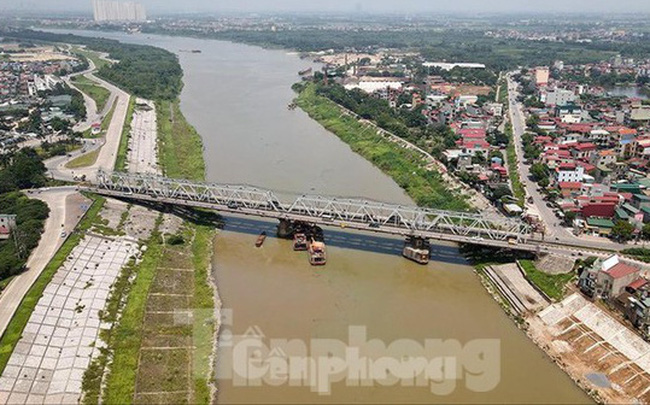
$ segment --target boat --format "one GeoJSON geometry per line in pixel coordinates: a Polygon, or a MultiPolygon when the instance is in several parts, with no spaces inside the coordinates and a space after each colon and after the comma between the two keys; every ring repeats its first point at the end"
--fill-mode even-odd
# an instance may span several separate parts
{"type": "Polygon", "coordinates": [[[264,231],[262,232],[261,232],[257,239],[255,243],[255,246],[259,248],[260,247],[262,246],[267,236],[266,232],[264,231]]]}
{"type": "Polygon", "coordinates": [[[411,246],[405,246],[403,250],[402,255],[406,258],[415,262],[419,264],[426,265],[429,261],[429,257],[430,253],[428,249],[421,249],[415,248],[411,246]]]}
{"type": "Polygon", "coordinates": [[[308,242],[306,234],[302,233],[296,233],[294,234],[293,243],[293,250],[296,251],[304,251],[308,250],[308,242]]]}
{"type": "Polygon", "coordinates": [[[194,54],[202,53],[202,51],[197,49],[193,49],[192,51],[191,49],[191,53],[196,53],[194,54]]]}
{"type": "Polygon", "coordinates": [[[430,246],[428,241],[420,238],[413,238],[409,237],[406,241],[402,253],[402,255],[406,258],[420,264],[424,265],[428,264],[430,255],[430,246]]]}
{"type": "Polygon", "coordinates": [[[309,257],[310,264],[314,266],[325,265],[327,260],[325,246],[324,242],[316,241],[312,239],[312,240],[308,247],[309,257]]]}
{"type": "Polygon", "coordinates": [[[309,74],[312,72],[312,68],[310,66],[309,68],[302,70],[297,73],[301,76],[303,76],[309,74]]]}

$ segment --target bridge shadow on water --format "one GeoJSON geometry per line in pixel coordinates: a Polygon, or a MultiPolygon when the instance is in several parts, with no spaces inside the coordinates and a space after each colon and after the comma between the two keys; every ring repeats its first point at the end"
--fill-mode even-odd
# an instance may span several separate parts
{"type": "MultiPolygon", "coordinates": [[[[221,230],[257,236],[264,231],[269,238],[277,238],[276,233],[277,221],[258,219],[251,217],[243,216],[225,215],[211,211],[207,211],[179,206],[168,206],[131,200],[131,202],[146,206],[160,211],[173,213],[185,219],[202,225],[213,226],[221,230]]],[[[325,242],[328,246],[346,249],[351,249],[375,253],[401,256],[404,245],[404,240],[396,236],[382,236],[369,234],[354,230],[345,230],[333,227],[323,227],[325,242]]],[[[451,244],[440,244],[432,239],[430,259],[435,262],[459,265],[468,265],[468,261],[460,252],[458,246],[451,244]]]]}
{"type": "MultiPolygon", "coordinates": [[[[397,237],[390,237],[367,234],[359,231],[349,231],[332,227],[323,227],[325,242],[328,246],[346,249],[351,249],[375,253],[401,256],[404,245],[404,239],[397,237]]],[[[276,222],[261,220],[248,217],[223,216],[223,230],[258,236],[264,230],[270,238],[276,238],[276,222]]],[[[437,244],[432,240],[430,257],[432,261],[460,265],[464,265],[469,262],[461,255],[457,246],[437,244]]]]}

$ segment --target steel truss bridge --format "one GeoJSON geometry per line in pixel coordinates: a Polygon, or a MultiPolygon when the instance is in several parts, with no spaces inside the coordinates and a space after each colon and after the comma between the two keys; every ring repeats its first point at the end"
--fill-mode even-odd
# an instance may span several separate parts
{"type": "Polygon", "coordinates": [[[533,238],[531,227],[523,221],[500,217],[488,217],[478,214],[438,210],[385,203],[370,200],[311,195],[300,196],[291,201],[281,201],[274,192],[245,185],[215,184],[168,178],[153,175],[98,171],[96,183],[88,187],[89,191],[105,196],[208,209],[228,213],[278,219],[282,221],[298,221],[321,226],[332,226],[388,234],[468,243],[533,251],[539,251],[541,241],[533,238]]]}

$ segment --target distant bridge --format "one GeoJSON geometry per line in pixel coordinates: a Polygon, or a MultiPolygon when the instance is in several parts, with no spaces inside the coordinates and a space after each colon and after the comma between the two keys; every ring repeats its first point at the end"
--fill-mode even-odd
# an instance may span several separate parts
{"type": "Polygon", "coordinates": [[[282,222],[293,221],[323,226],[334,226],[371,232],[414,237],[432,240],[440,240],[539,252],[562,248],[561,244],[547,242],[533,236],[531,227],[521,220],[499,217],[490,217],[479,214],[437,210],[419,207],[405,206],[368,200],[312,195],[299,196],[292,201],[282,201],[271,191],[245,185],[217,184],[167,178],[153,175],[98,171],[96,184],[88,187],[89,191],[106,196],[208,209],[228,213],[278,219],[282,222]]]}

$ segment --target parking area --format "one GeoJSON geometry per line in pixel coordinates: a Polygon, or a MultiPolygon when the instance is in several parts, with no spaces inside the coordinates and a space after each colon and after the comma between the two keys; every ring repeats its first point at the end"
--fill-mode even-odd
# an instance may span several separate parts
{"type": "Polygon", "coordinates": [[[139,252],[137,240],[127,237],[109,238],[88,234],[75,248],[45,290],[29,320],[0,380],[0,403],[20,404],[25,403],[78,403],[81,395],[83,374],[93,358],[99,354],[101,343],[98,337],[100,330],[111,326],[100,321],[99,313],[105,306],[113,283],[126,263],[139,252]]]}

